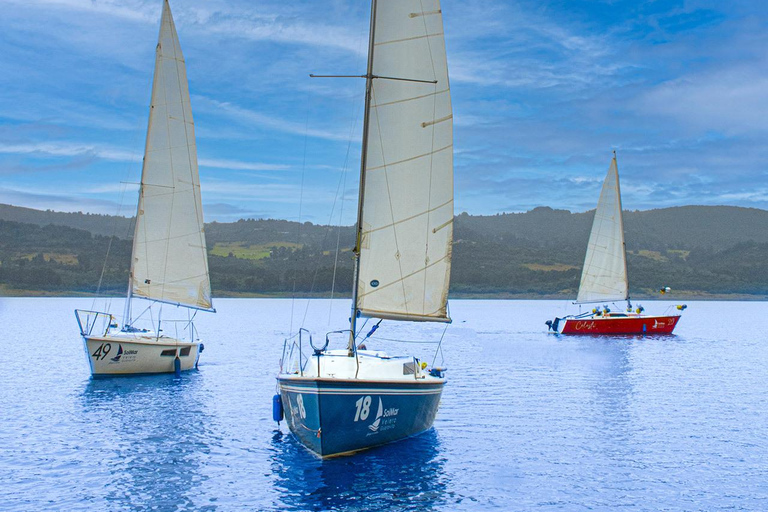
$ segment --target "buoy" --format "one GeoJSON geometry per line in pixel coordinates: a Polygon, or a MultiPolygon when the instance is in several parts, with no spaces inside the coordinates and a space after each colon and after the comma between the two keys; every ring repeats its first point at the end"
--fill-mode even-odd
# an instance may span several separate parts
{"type": "Polygon", "coordinates": [[[174,361],[174,372],[176,377],[179,378],[181,377],[181,363],[180,359],[177,355],[174,361]]]}
{"type": "Polygon", "coordinates": [[[274,394],[272,403],[273,409],[273,420],[279,424],[283,419],[283,408],[281,396],[278,394],[274,394]]]}

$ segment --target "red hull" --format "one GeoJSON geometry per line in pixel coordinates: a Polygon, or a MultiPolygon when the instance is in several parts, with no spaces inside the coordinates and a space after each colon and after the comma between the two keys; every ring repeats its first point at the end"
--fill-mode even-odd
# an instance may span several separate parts
{"type": "Polygon", "coordinates": [[[642,316],[603,318],[597,317],[578,319],[567,319],[561,333],[564,334],[671,334],[680,318],[679,314],[672,316],[642,316]]]}

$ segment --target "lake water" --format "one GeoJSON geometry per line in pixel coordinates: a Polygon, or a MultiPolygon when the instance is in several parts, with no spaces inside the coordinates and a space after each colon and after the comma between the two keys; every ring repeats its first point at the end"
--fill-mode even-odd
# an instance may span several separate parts
{"type": "MultiPolygon", "coordinates": [[[[349,457],[320,462],[271,419],[271,401],[283,339],[293,319],[294,329],[302,323],[322,337],[326,331],[345,327],[349,301],[313,301],[307,311],[305,301],[251,299],[217,300],[217,315],[198,315],[197,327],[206,345],[198,372],[186,372],[178,382],[171,376],[91,380],[72,309],[92,307],[90,299],[0,299],[0,510],[491,510],[768,510],[768,334],[761,328],[768,303],[690,302],[673,337],[584,338],[547,335],[544,321],[563,312],[565,301],[452,301],[452,323],[442,342],[449,378],[434,429],[420,436],[349,457]]],[[[376,335],[391,339],[438,340],[444,326],[384,323],[376,335]]],[[[368,344],[394,352],[413,349],[431,362],[435,345],[376,341],[368,344]]],[[[667,304],[646,302],[649,313],[661,312],[667,304]]],[[[121,312],[121,301],[115,300],[112,311],[121,312]]]]}

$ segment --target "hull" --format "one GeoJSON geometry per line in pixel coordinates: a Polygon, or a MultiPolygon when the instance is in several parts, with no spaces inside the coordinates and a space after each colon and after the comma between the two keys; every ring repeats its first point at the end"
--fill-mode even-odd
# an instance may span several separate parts
{"type": "Polygon", "coordinates": [[[108,336],[84,337],[84,345],[92,376],[99,377],[125,375],[175,373],[175,358],[179,358],[181,371],[193,369],[196,365],[199,355],[199,344],[179,341],[173,338],[133,338],[126,336],[108,336]]]}
{"type": "Polygon", "coordinates": [[[566,319],[562,329],[561,334],[599,335],[608,334],[671,334],[680,318],[679,314],[669,316],[641,316],[619,317],[597,317],[577,319],[566,319]]]}
{"type": "Polygon", "coordinates": [[[305,446],[322,458],[348,454],[413,436],[429,429],[434,421],[445,381],[441,379],[428,382],[395,382],[343,379],[319,379],[303,377],[280,377],[278,383],[286,420],[291,431],[305,446]]]}

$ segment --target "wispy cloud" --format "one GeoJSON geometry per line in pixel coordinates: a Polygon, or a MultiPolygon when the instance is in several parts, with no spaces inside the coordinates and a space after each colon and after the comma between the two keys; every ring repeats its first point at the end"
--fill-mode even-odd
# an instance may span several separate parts
{"type": "MultiPolygon", "coordinates": [[[[652,2],[593,2],[442,0],[453,99],[457,209],[482,214],[544,205],[577,210],[592,209],[613,148],[618,150],[625,206],[635,208],[718,202],[768,207],[761,184],[768,173],[768,147],[764,143],[768,122],[761,112],[768,110],[767,12],[759,2],[740,0],[729,2],[659,0],[652,2]]],[[[309,80],[307,72],[360,72],[364,66],[369,4],[350,0],[188,0],[171,2],[188,67],[206,205],[221,219],[254,214],[287,217],[296,216],[301,176],[305,176],[304,215],[326,220],[344,162],[358,160],[360,135],[361,81],[309,80]]],[[[19,204],[40,205],[47,200],[32,193],[48,189],[49,207],[75,208],[79,198],[118,202],[125,167],[140,168],[160,9],[156,0],[6,0],[0,24],[0,167],[5,189],[19,204]],[[88,174],[90,191],[70,186],[88,174]]],[[[106,208],[91,201],[81,208],[106,208]]]]}
{"type": "MultiPolygon", "coordinates": [[[[21,154],[54,157],[72,157],[83,156],[112,161],[133,162],[142,160],[142,154],[112,147],[80,143],[66,143],[46,142],[42,143],[10,144],[0,143],[0,153],[13,154],[21,154]]],[[[261,171],[280,171],[289,170],[291,166],[280,164],[272,164],[222,159],[213,159],[201,158],[197,161],[201,167],[205,167],[236,170],[261,171]]]]}
{"type": "Polygon", "coordinates": [[[338,141],[349,140],[349,135],[337,131],[319,130],[308,126],[308,122],[300,123],[274,117],[227,102],[223,102],[202,96],[193,96],[192,100],[194,101],[198,109],[207,113],[212,116],[222,116],[244,125],[256,126],[291,134],[338,141]]]}
{"type": "Polygon", "coordinates": [[[150,23],[156,23],[157,17],[157,4],[153,3],[151,7],[148,2],[139,2],[130,0],[18,0],[5,0],[6,4],[22,5],[26,7],[39,7],[45,9],[56,9],[79,12],[93,13],[150,23]]]}

